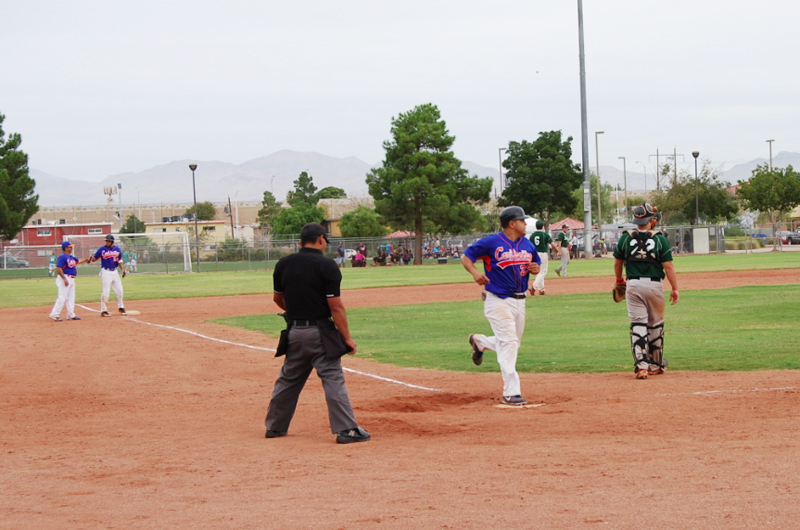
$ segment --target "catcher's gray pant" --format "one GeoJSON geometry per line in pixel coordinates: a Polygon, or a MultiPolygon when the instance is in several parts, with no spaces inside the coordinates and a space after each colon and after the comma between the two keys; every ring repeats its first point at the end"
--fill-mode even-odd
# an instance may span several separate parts
{"type": "Polygon", "coordinates": [[[501,298],[487,291],[484,306],[484,313],[495,335],[490,337],[480,334],[474,334],[473,339],[480,350],[491,350],[496,352],[504,385],[503,396],[513,396],[520,395],[520,382],[516,367],[516,363],[521,340],[525,326],[525,318],[526,308],[525,299],[501,298]]]}
{"type": "Polygon", "coordinates": [[[556,269],[561,272],[562,277],[567,277],[567,267],[570,262],[569,248],[563,246],[560,250],[561,261],[561,265],[556,269]]]}
{"type": "Polygon", "coordinates": [[[117,268],[116,270],[101,269],[100,273],[102,289],[100,305],[101,311],[107,311],[107,303],[109,299],[110,290],[112,287],[116,295],[118,308],[124,308],[122,281],[117,268]]]}
{"type": "Polygon", "coordinates": [[[358,427],[345,385],[345,381],[340,358],[331,359],[326,356],[319,330],[317,326],[293,326],[289,333],[289,347],[279,376],[275,384],[265,421],[267,429],[288,433],[289,426],[294,414],[299,396],[312,370],[315,369],[322,382],[328,408],[330,426],[333,433],[358,427]]]}
{"type": "Polygon", "coordinates": [[[637,369],[643,369],[656,370],[663,365],[662,355],[663,351],[663,333],[665,302],[663,287],[661,281],[645,278],[628,280],[626,292],[626,302],[631,325],[632,352],[637,369]]]}
{"type": "Polygon", "coordinates": [[[549,260],[549,256],[548,252],[538,252],[541,261],[539,273],[536,276],[533,285],[534,290],[539,291],[545,291],[545,277],[548,271],[549,260]]]}

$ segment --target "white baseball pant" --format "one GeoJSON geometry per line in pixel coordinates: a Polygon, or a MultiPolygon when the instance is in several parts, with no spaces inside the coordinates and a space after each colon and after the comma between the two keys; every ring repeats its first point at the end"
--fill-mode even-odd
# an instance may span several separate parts
{"type": "Polygon", "coordinates": [[[504,387],[502,396],[513,396],[520,395],[520,382],[516,367],[518,352],[525,325],[526,299],[507,298],[503,299],[487,291],[484,305],[484,313],[495,335],[490,337],[480,334],[474,334],[473,339],[480,350],[491,350],[496,352],[504,387]]]}
{"type": "Polygon", "coordinates": [[[561,260],[561,265],[557,268],[561,273],[562,278],[567,276],[567,267],[570,262],[569,248],[565,247],[560,248],[561,260]]]}
{"type": "Polygon", "coordinates": [[[545,291],[545,277],[548,271],[549,260],[549,256],[548,252],[538,252],[541,261],[539,273],[536,276],[533,285],[534,290],[539,291],[545,291]]]}
{"type": "Polygon", "coordinates": [[[107,311],[107,307],[106,303],[108,302],[111,288],[113,288],[116,295],[118,308],[124,308],[122,280],[117,269],[112,271],[107,269],[101,269],[100,273],[102,290],[100,305],[101,311],[107,311]]]}
{"type": "Polygon", "coordinates": [[[59,317],[64,306],[66,305],[67,312],[66,317],[70,319],[76,316],[74,312],[75,300],[75,276],[65,275],[69,282],[69,285],[65,285],[64,281],[60,275],[58,275],[55,281],[57,288],[57,298],[53,308],[50,314],[51,318],[59,317]]]}

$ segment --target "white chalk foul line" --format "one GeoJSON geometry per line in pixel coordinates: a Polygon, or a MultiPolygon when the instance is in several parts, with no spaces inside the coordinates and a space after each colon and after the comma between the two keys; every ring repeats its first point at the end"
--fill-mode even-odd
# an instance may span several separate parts
{"type": "MultiPolygon", "coordinates": [[[[192,331],[170,326],[152,323],[131,318],[126,318],[125,321],[135,322],[141,324],[168,329],[193,335],[204,339],[240,347],[275,353],[275,349],[261,347],[229,341],[208,336],[192,331]]],[[[346,367],[342,367],[343,370],[349,372],[383,381],[408,387],[418,389],[435,392],[442,392],[442,390],[416,385],[352,369],[346,367]]]]}

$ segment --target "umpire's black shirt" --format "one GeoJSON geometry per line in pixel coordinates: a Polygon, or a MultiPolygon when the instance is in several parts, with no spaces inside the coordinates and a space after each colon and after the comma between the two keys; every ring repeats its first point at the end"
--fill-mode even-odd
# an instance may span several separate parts
{"type": "Polygon", "coordinates": [[[287,313],[286,318],[293,320],[317,320],[330,318],[331,314],[327,298],[340,296],[341,273],[333,259],[325,257],[319,249],[304,247],[299,252],[284,257],[279,260],[276,266],[273,277],[273,286],[275,294],[282,294],[286,303],[287,313]]]}

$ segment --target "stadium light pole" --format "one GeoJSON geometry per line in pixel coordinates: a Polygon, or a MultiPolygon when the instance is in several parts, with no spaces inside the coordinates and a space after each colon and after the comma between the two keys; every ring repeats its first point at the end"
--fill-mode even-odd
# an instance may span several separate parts
{"type": "Polygon", "coordinates": [[[697,163],[697,159],[699,155],[699,151],[693,151],[692,154],[695,160],[695,181],[696,203],[696,211],[695,226],[699,225],[699,209],[698,186],[698,178],[697,163]]]}
{"type": "Polygon", "coordinates": [[[599,228],[602,224],[601,213],[601,185],[600,181],[599,160],[599,149],[598,136],[605,133],[603,131],[595,131],[596,149],[596,168],[597,186],[597,190],[598,198],[597,196],[598,212],[598,224],[599,228]]]}
{"type": "Polygon", "coordinates": [[[197,164],[189,164],[189,167],[192,172],[194,202],[195,236],[196,234],[196,251],[197,271],[200,272],[200,253],[198,225],[197,210],[196,192],[195,175],[195,171],[197,167],[197,164]]]}
{"type": "Polygon", "coordinates": [[[502,152],[507,150],[507,148],[501,147],[503,148],[499,148],[499,184],[500,192],[501,196],[504,189],[503,179],[502,162],[502,152]]]}
{"type": "Polygon", "coordinates": [[[772,144],[775,140],[774,139],[770,139],[765,142],[769,143],[770,163],[770,171],[774,170],[773,169],[772,156],[772,144]]]}
{"type": "MultiPolygon", "coordinates": [[[[590,191],[590,180],[587,107],[586,78],[584,43],[583,18],[582,0],[577,0],[578,14],[579,52],[579,68],[581,116],[581,137],[583,181],[584,207],[584,240],[586,249],[586,242],[591,242],[592,238],[591,208],[590,191]]],[[[590,255],[585,253],[586,256],[590,255]]]]}
{"type": "Polygon", "coordinates": [[[623,160],[623,167],[624,189],[625,212],[625,218],[627,221],[628,211],[628,205],[627,201],[628,197],[627,192],[627,188],[626,165],[626,157],[617,157],[623,160]]]}
{"type": "Polygon", "coordinates": [[[647,191],[646,180],[646,166],[642,163],[639,161],[638,161],[635,163],[642,165],[644,173],[644,189],[645,193],[647,191]]]}

